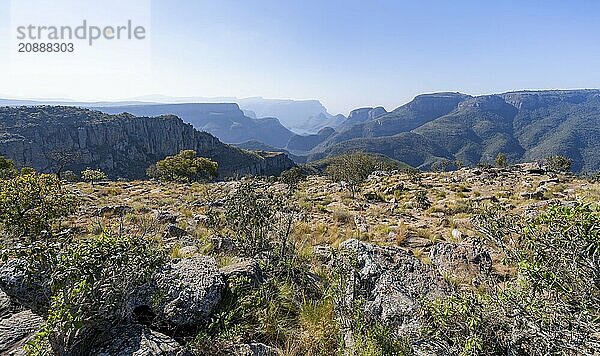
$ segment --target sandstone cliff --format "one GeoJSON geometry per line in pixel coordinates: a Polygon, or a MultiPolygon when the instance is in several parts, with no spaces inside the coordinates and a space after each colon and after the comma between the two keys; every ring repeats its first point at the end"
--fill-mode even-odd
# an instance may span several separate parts
{"type": "Polygon", "coordinates": [[[37,106],[35,107],[0,107],[0,153],[12,159],[20,166],[30,166],[42,171],[51,171],[63,161],[67,161],[64,169],[79,171],[87,167],[103,169],[111,178],[144,178],[146,167],[168,155],[172,155],[183,149],[195,149],[200,156],[209,157],[219,163],[219,174],[221,178],[229,176],[250,174],[263,175],[277,174],[294,164],[283,154],[259,154],[246,151],[224,144],[210,134],[198,131],[175,116],[170,115],[151,118],[147,117],[136,117],[130,114],[110,115],[90,110],[70,107],[50,106],[37,106]]]}

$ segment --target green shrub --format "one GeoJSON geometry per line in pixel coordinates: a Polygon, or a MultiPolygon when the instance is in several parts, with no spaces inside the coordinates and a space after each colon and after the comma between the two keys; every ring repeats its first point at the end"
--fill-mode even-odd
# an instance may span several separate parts
{"type": "MultiPolygon", "coordinates": [[[[46,354],[48,346],[57,355],[73,354],[86,354],[89,341],[103,331],[109,330],[123,320],[127,316],[126,309],[127,297],[137,288],[148,281],[154,271],[165,262],[166,253],[155,240],[137,237],[120,237],[103,234],[89,239],[72,241],[62,241],[54,251],[56,256],[49,268],[48,272],[52,294],[52,299],[47,318],[41,329],[28,345],[29,354],[38,355],[46,354]]],[[[30,258],[36,259],[36,249],[31,251],[30,258]]]]}
{"type": "Polygon", "coordinates": [[[559,172],[566,172],[570,171],[572,166],[572,162],[570,158],[563,156],[558,155],[554,156],[550,156],[545,159],[546,166],[552,171],[559,172]]]}
{"type": "Polygon", "coordinates": [[[218,164],[206,158],[196,156],[196,151],[192,150],[184,150],[173,156],[169,156],[147,169],[147,175],[151,177],[166,181],[184,182],[207,181],[217,178],[218,164]]]}
{"type": "Polygon", "coordinates": [[[458,348],[459,353],[505,354],[509,352],[534,355],[582,353],[593,354],[600,348],[597,332],[600,328],[600,284],[597,279],[600,274],[600,213],[597,205],[576,204],[575,206],[552,206],[545,212],[529,221],[495,208],[483,211],[475,217],[474,224],[481,235],[503,258],[504,267],[517,271],[503,280],[492,274],[485,275],[479,292],[465,292],[429,305],[427,309],[430,331],[458,348]]]}
{"type": "Polygon", "coordinates": [[[23,175],[35,174],[36,172],[34,168],[30,167],[22,167],[20,171],[20,174],[23,175]]]}
{"type": "Polygon", "coordinates": [[[415,193],[415,201],[419,209],[424,210],[428,209],[432,204],[428,197],[427,196],[426,191],[422,190],[420,190],[415,193]]]}
{"type": "Polygon", "coordinates": [[[503,153],[499,153],[496,157],[495,161],[495,165],[498,167],[503,168],[507,166],[508,165],[508,161],[506,155],[503,153]]]}
{"type": "Polygon", "coordinates": [[[238,252],[246,256],[253,256],[262,252],[272,252],[283,253],[288,246],[292,226],[295,216],[294,209],[289,205],[284,196],[271,191],[258,180],[245,180],[239,186],[229,197],[226,202],[221,214],[216,210],[209,211],[210,225],[217,234],[225,233],[230,235],[238,252]]]}
{"type": "Polygon", "coordinates": [[[36,240],[44,231],[46,235],[52,233],[52,224],[60,219],[72,213],[76,207],[77,203],[75,196],[63,188],[55,175],[31,173],[17,176],[7,180],[0,180],[0,224],[8,231],[17,237],[28,237],[36,240]]]}
{"type": "Polygon", "coordinates": [[[290,191],[295,191],[300,183],[306,179],[307,173],[300,167],[294,167],[281,173],[280,179],[283,183],[287,184],[290,191]]]}

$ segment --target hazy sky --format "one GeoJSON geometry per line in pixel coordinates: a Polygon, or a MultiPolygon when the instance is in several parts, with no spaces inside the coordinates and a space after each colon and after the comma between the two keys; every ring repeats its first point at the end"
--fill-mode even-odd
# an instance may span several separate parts
{"type": "Polygon", "coordinates": [[[151,94],[175,96],[261,96],[271,98],[313,98],[321,100],[331,113],[346,113],[356,107],[382,105],[392,110],[421,92],[459,91],[471,94],[493,93],[517,89],[600,88],[600,0],[553,1],[517,0],[491,1],[449,0],[389,1],[269,0],[208,1],[158,0],[101,1],[71,0],[0,0],[0,95],[12,97],[90,99],[95,100],[122,99],[151,94]],[[29,24],[44,25],[78,24],[84,19],[103,25],[119,25],[128,19],[148,27],[148,38],[142,41],[106,42],[89,47],[84,43],[77,43],[76,52],[68,54],[17,54],[16,26],[29,24]]]}

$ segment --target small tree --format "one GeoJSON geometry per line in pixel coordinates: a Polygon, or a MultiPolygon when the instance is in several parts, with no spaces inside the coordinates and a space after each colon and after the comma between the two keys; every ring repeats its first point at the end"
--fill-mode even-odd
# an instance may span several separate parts
{"type": "Polygon", "coordinates": [[[356,192],[360,185],[366,180],[369,175],[377,169],[377,164],[375,158],[370,155],[360,152],[356,152],[350,154],[342,155],[335,157],[332,163],[327,167],[326,172],[334,181],[345,183],[352,194],[353,199],[356,192]]]}
{"type": "Polygon", "coordinates": [[[73,212],[76,206],[76,198],[62,187],[59,180],[53,175],[32,173],[21,175],[9,180],[0,180],[0,223],[7,230],[18,237],[28,236],[34,239],[44,231],[51,233],[53,222],[73,212]]]}
{"type": "Polygon", "coordinates": [[[292,192],[296,190],[298,186],[302,181],[306,179],[306,172],[304,172],[302,168],[298,167],[294,167],[281,173],[280,177],[280,181],[288,185],[289,190],[292,192]]]}
{"type": "Polygon", "coordinates": [[[0,179],[9,179],[15,177],[18,173],[18,171],[13,161],[4,157],[5,156],[0,156],[0,179]]]}
{"type": "Polygon", "coordinates": [[[52,166],[58,178],[63,178],[62,173],[66,166],[77,162],[81,160],[82,156],[81,152],[75,150],[63,148],[64,149],[55,149],[48,153],[47,158],[52,162],[52,166]]]}
{"type": "Polygon", "coordinates": [[[502,168],[507,167],[508,163],[506,155],[503,153],[499,153],[496,157],[495,162],[496,166],[502,168]]]}
{"type": "Polygon", "coordinates": [[[107,178],[107,176],[103,171],[90,169],[89,168],[81,172],[81,176],[82,180],[89,182],[91,182],[92,186],[96,182],[107,178]]]}
{"type": "Polygon", "coordinates": [[[550,170],[558,172],[567,172],[571,170],[572,164],[572,160],[567,157],[559,155],[555,155],[557,156],[550,156],[546,158],[546,165],[550,170]]]}
{"type": "Polygon", "coordinates": [[[212,160],[202,157],[197,157],[196,151],[192,150],[184,150],[173,156],[169,156],[162,160],[157,162],[154,166],[150,166],[147,170],[147,174],[152,177],[167,181],[185,182],[202,181],[210,181],[217,177],[218,164],[212,160]]]}

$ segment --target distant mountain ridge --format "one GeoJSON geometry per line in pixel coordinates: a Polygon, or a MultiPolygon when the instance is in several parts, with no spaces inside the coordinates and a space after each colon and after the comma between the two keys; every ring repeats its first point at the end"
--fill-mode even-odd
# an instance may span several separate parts
{"type": "MultiPolygon", "coordinates": [[[[441,160],[456,161],[468,165],[480,163],[492,163],[499,153],[505,153],[511,162],[539,160],[551,155],[563,155],[572,159],[574,170],[578,172],[600,171],[600,89],[570,90],[516,91],[489,95],[473,96],[456,92],[443,92],[418,95],[411,101],[389,112],[381,107],[366,107],[351,111],[348,117],[328,115],[319,101],[301,101],[248,98],[245,107],[236,103],[164,104],[127,102],[126,106],[103,102],[94,104],[98,110],[111,113],[131,112],[141,116],[156,116],[164,114],[176,114],[199,129],[211,133],[226,142],[246,147],[271,147],[283,152],[291,152],[297,162],[315,160],[350,151],[361,150],[381,154],[416,167],[427,169],[441,160]],[[296,134],[285,127],[275,118],[259,118],[267,111],[285,116],[287,110],[305,107],[297,116],[286,116],[299,120],[310,112],[320,112],[317,116],[304,122],[312,133],[296,134]],[[332,125],[315,129],[327,123],[332,125]]],[[[14,106],[18,101],[0,101],[14,106]]]]}
{"type": "Polygon", "coordinates": [[[226,143],[242,143],[246,141],[259,141],[271,146],[284,148],[290,137],[298,133],[305,134],[317,133],[323,127],[336,127],[347,119],[342,115],[334,116],[328,113],[325,107],[317,100],[266,99],[260,97],[240,99],[227,97],[219,98],[205,98],[195,97],[177,98],[160,96],[146,96],[125,101],[107,102],[109,101],[91,102],[37,100],[0,99],[0,105],[14,106],[27,105],[48,105],[75,106],[95,109],[112,114],[127,112],[137,115],[150,116],[173,114],[194,125],[196,129],[211,133],[226,143]]]}
{"type": "Polygon", "coordinates": [[[410,102],[388,113],[350,125],[343,124],[334,135],[330,136],[310,151],[310,159],[318,159],[353,150],[362,150],[385,155],[416,167],[429,168],[435,162],[441,160],[455,160],[471,165],[481,162],[492,163],[499,153],[505,153],[511,161],[538,160],[550,155],[565,155],[572,159],[574,171],[593,172],[600,170],[600,90],[591,89],[587,90],[519,91],[491,95],[475,96],[458,93],[437,93],[420,95],[410,102]]]}
{"type": "Polygon", "coordinates": [[[329,113],[325,107],[320,101],[312,99],[274,99],[259,97],[238,98],[234,97],[172,97],[160,95],[150,95],[132,99],[145,102],[164,103],[222,103],[226,102],[237,103],[246,116],[253,118],[276,117],[287,128],[297,133],[304,134],[316,133],[321,129],[325,127],[335,127],[343,122],[346,118],[342,115],[333,115],[329,113]]]}
{"type": "Polygon", "coordinates": [[[295,132],[303,134],[309,134],[318,132],[321,128],[330,127],[335,128],[345,120],[344,115],[330,115],[320,101],[316,100],[267,99],[261,97],[253,98],[238,99],[237,102],[243,110],[251,111],[257,118],[266,117],[277,117],[284,126],[295,132]]]}
{"type": "Polygon", "coordinates": [[[286,128],[275,118],[262,118],[256,119],[246,116],[236,103],[181,103],[179,104],[152,104],[117,106],[106,106],[94,107],[94,109],[111,114],[116,114],[127,112],[139,116],[157,116],[169,114],[176,115],[186,122],[191,124],[198,130],[210,133],[226,143],[237,144],[252,140],[256,140],[275,147],[285,147],[288,141],[294,134],[286,128]]]}

